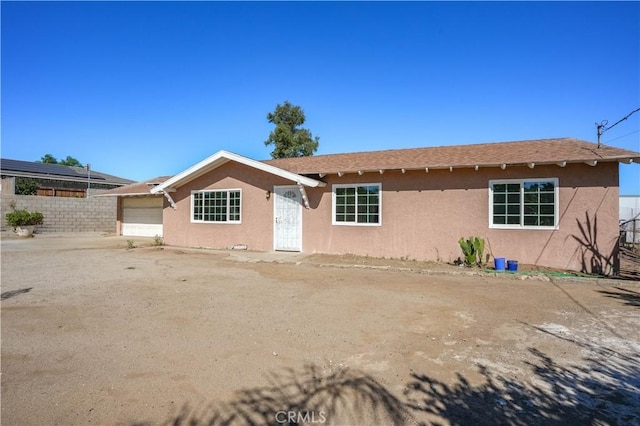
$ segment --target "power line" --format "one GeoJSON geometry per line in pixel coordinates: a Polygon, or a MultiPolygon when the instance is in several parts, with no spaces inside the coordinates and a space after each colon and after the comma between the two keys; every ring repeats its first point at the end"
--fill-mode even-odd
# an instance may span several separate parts
{"type": "Polygon", "coordinates": [[[617,137],[616,138],[605,141],[607,143],[618,140],[633,134],[640,132],[640,130],[636,130],[634,131],[621,136],[617,137]]]}
{"type": "Polygon", "coordinates": [[[600,142],[600,138],[601,136],[604,132],[609,130],[614,127],[621,122],[627,119],[633,114],[639,111],[640,111],[640,108],[637,108],[637,109],[631,112],[626,116],[619,120],[615,123],[612,125],[607,127],[608,121],[609,120],[604,120],[600,123],[595,123],[597,130],[598,149],[599,148],[600,148],[601,143],[600,142]]]}

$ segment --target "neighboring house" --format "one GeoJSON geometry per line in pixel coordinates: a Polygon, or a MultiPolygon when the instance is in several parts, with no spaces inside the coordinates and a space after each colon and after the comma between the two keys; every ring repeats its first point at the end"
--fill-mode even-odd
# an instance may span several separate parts
{"type": "Polygon", "coordinates": [[[100,197],[107,197],[114,196],[118,197],[117,208],[117,224],[116,231],[118,235],[129,236],[141,236],[146,237],[163,236],[163,198],[162,194],[151,194],[151,189],[169,179],[169,176],[158,177],[142,182],[132,184],[111,190],[97,196],[100,197]]]}
{"type": "Polygon", "coordinates": [[[153,194],[164,194],[163,235],[167,245],[220,248],[243,244],[255,251],[283,250],[441,261],[453,261],[462,255],[457,241],[460,237],[479,236],[485,238],[490,255],[553,268],[610,273],[617,267],[618,215],[618,163],[640,162],[640,153],[567,138],[354,153],[258,161],[222,150],[149,190],[153,194]]]}
{"type": "Polygon", "coordinates": [[[622,233],[621,237],[623,238],[622,242],[640,244],[640,196],[624,196],[620,196],[619,218],[622,233]]]}
{"type": "Polygon", "coordinates": [[[82,167],[74,167],[55,164],[49,164],[7,159],[0,159],[0,173],[2,181],[1,192],[5,194],[16,194],[16,185],[23,181],[34,181],[37,185],[36,195],[64,197],[86,197],[88,188],[90,191],[90,195],[129,184],[134,181],[91,170],[89,171],[82,167]]]}

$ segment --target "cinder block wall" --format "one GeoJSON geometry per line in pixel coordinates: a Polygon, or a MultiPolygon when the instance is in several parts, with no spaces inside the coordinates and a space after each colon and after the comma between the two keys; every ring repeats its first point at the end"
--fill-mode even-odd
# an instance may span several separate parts
{"type": "Polygon", "coordinates": [[[25,209],[31,211],[40,211],[44,216],[44,224],[37,227],[37,232],[116,232],[117,197],[103,197],[73,198],[15,195],[1,195],[1,207],[2,217],[0,222],[2,230],[8,230],[5,219],[5,214],[11,210],[11,203],[15,201],[16,209],[25,209]]]}

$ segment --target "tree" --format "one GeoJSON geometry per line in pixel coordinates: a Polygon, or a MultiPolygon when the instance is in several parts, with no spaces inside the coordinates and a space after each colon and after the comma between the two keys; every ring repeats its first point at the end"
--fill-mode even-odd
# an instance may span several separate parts
{"type": "Polygon", "coordinates": [[[37,190],[39,186],[37,182],[33,179],[17,177],[15,183],[15,193],[19,195],[37,195],[37,190]]]}
{"type": "Polygon", "coordinates": [[[314,138],[309,130],[300,127],[305,121],[305,115],[301,107],[292,105],[289,101],[285,101],[283,105],[278,104],[274,112],[267,114],[267,120],[271,123],[275,124],[275,129],[270,133],[269,137],[265,142],[266,147],[273,144],[275,149],[271,152],[272,159],[311,156],[317,150],[319,142],[319,137],[314,138]]]}
{"type": "Polygon", "coordinates": [[[58,164],[67,166],[82,167],[84,166],[75,158],[70,156],[68,156],[63,160],[59,160],[58,164]]]}
{"type": "Polygon", "coordinates": [[[45,154],[41,159],[40,161],[36,161],[38,162],[46,164],[58,164],[58,162],[56,158],[50,154],[45,154]]]}
{"type": "Polygon", "coordinates": [[[76,158],[69,156],[62,160],[58,161],[53,155],[49,154],[45,154],[40,160],[35,162],[47,164],[57,164],[67,166],[80,167],[84,167],[76,158]]]}

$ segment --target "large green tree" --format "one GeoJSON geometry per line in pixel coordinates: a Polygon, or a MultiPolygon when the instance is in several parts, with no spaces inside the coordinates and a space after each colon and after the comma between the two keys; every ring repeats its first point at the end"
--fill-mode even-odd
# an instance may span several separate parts
{"type": "Polygon", "coordinates": [[[274,148],[271,154],[273,159],[310,156],[317,150],[319,142],[319,137],[313,137],[309,130],[300,127],[306,120],[304,112],[301,107],[292,105],[289,101],[285,101],[283,105],[277,104],[275,111],[267,114],[267,120],[276,125],[265,142],[266,147],[273,144],[274,148]]]}
{"type": "Polygon", "coordinates": [[[63,160],[61,160],[57,163],[59,164],[67,166],[82,167],[84,166],[75,158],[70,156],[68,156],[63,160]]]}
{"type": "Polygon", "coordinates": [[[40,160],[35,162],[47,164],[58,164],[67,166],[84,167],[76,158],[69,156],[59,161],[53,155],[49,154],[45,154],[40,160]]]}
{"type": "Polygon", "coordinates": [[[41,156],[41,160],[37,161],[38,162],[46,164],[58,164],[58,162],[56,158],[53,155],[49,154],[45,154],[42,158],[41,156]]]}

